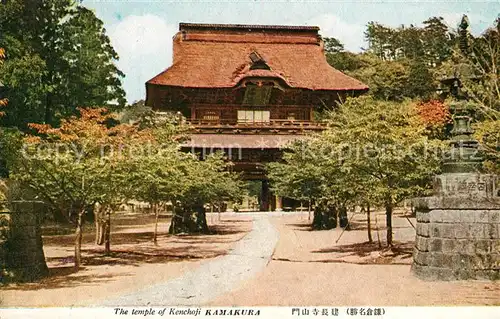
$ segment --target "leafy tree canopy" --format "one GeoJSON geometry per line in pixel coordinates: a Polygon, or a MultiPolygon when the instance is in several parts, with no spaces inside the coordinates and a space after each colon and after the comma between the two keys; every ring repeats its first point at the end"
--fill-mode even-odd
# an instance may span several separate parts
{"type": "Polygon", "coordinates": [[[115,65],[118,56],[111,45],[102,21],[97,18],[93,12],[71,0],[42,0],[32,1],[12,0],[0,5],[0,25],[2,25],[2,36],[0,46],[6,48],[6,61],[0,68],[0,81],[6,86],[6,95],[10,102],[6,110],[6,115],[2,120],[3,126],[16,126],[25,131],[28,123],[38,123],[57,124],[60,119],[77,113],[77,107],[86,107],[105,106],[111,109],[124,107],[125,95],[121,85],[121,79],[124,75],[115,65]]]}

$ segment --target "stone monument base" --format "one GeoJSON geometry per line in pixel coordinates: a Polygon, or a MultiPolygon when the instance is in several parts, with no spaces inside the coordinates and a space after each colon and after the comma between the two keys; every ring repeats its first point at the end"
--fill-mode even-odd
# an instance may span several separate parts
{"type": "Polygon", "coordinates": [[[412,272],[418,277],[425,280],[456,280],[479,279],[496,280],[500,279],[500,203],[490,202],[487,197],[479,201],[470,199],[447,197],[432,197],[423,199],[425,204],[420,203],[417,213],[416,238],[412,268],[412,272]]]}
{"type": "Polygon", "coordinates": [[[15,282],[29,282],[34,281],[48,275],[48,269],[46,264],[44,255],[40,224],[40,204],[36,202],[16,202],[11,204],[11,210],[0,210],[0,283],[15,282]]]}

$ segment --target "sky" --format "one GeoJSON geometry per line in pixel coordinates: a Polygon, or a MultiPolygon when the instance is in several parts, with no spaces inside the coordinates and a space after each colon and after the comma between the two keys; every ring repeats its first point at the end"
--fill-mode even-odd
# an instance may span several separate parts
{"type": "Polygon", "coordinates": [[[81,0],[83,5],[93,10],[104,23],[107,34],[119,56],[118,67],[126,74],[123,83],[129,103],[145,98],[145,82],[170,66],[172,62],[172,38],[178,30],[179,22],[202,23],[267,24],[292,25],[318,25],[322,36],[335,37],[343,43],[348,51],[359,52],[365,45],[363,33],[368,22],[373,21],[395,27],[402,25],[419,25],[430,17],[441,16],[450,27],[456,27],[462,15],[467,14],[471,23],[471,31],[475,34],[479,34],[491,25],[500,13],[500,0],[467,1],[461,0],[392,1],[388,0],[314,0],[235,0],[231,1],[223,0],[212,1],[186,0],[81,0]]]}

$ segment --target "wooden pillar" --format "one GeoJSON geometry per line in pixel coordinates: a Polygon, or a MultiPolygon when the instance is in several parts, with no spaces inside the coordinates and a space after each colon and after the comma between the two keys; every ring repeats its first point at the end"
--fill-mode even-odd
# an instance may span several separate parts
{"type": "Polygon", "coordinates": [[[275,211],[282,211],[282,197],[280,196],[275,195],[275,211]]]}
{"type": "Polygon", "coordinates": [[[270,201],[269,203],[270,196],[269,183],[267,180],[263,180],[262,182],[261,197],[261,204],[260,211],[269,211],[270,207],[270,201]]]}
{"type": "Polygon", "coordinates": [[[196,107],[192,107],[191,110],[191,120],[195,120],[196,118],[196,107]]]}
{"type": "Polygon", "coordinates": [[[270,210],[268,211],[275,211],[276,209],[276,197],[274,193],[271,193],[270,198],[270,210]]]}

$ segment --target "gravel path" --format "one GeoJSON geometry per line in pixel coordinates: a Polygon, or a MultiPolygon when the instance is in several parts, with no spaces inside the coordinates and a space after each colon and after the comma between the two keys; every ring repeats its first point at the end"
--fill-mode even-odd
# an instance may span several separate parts
{"type": "Polygon", "coordinates": [[[271,223],[267,214],[256,214],[253,218],[253,228],[244,238],[240,240],[228,254],[203,264],[198,268],[191,272],[186,273],[182,276],[172,280],[154,285],[139,291],[106,301],[102,306],[141,306],[148,305],[191,306],[204,304],[214,299],[239,287],[242,282],[251,278],[264,269],[270,260],[279,237],[278,232],[271,223]]]}

